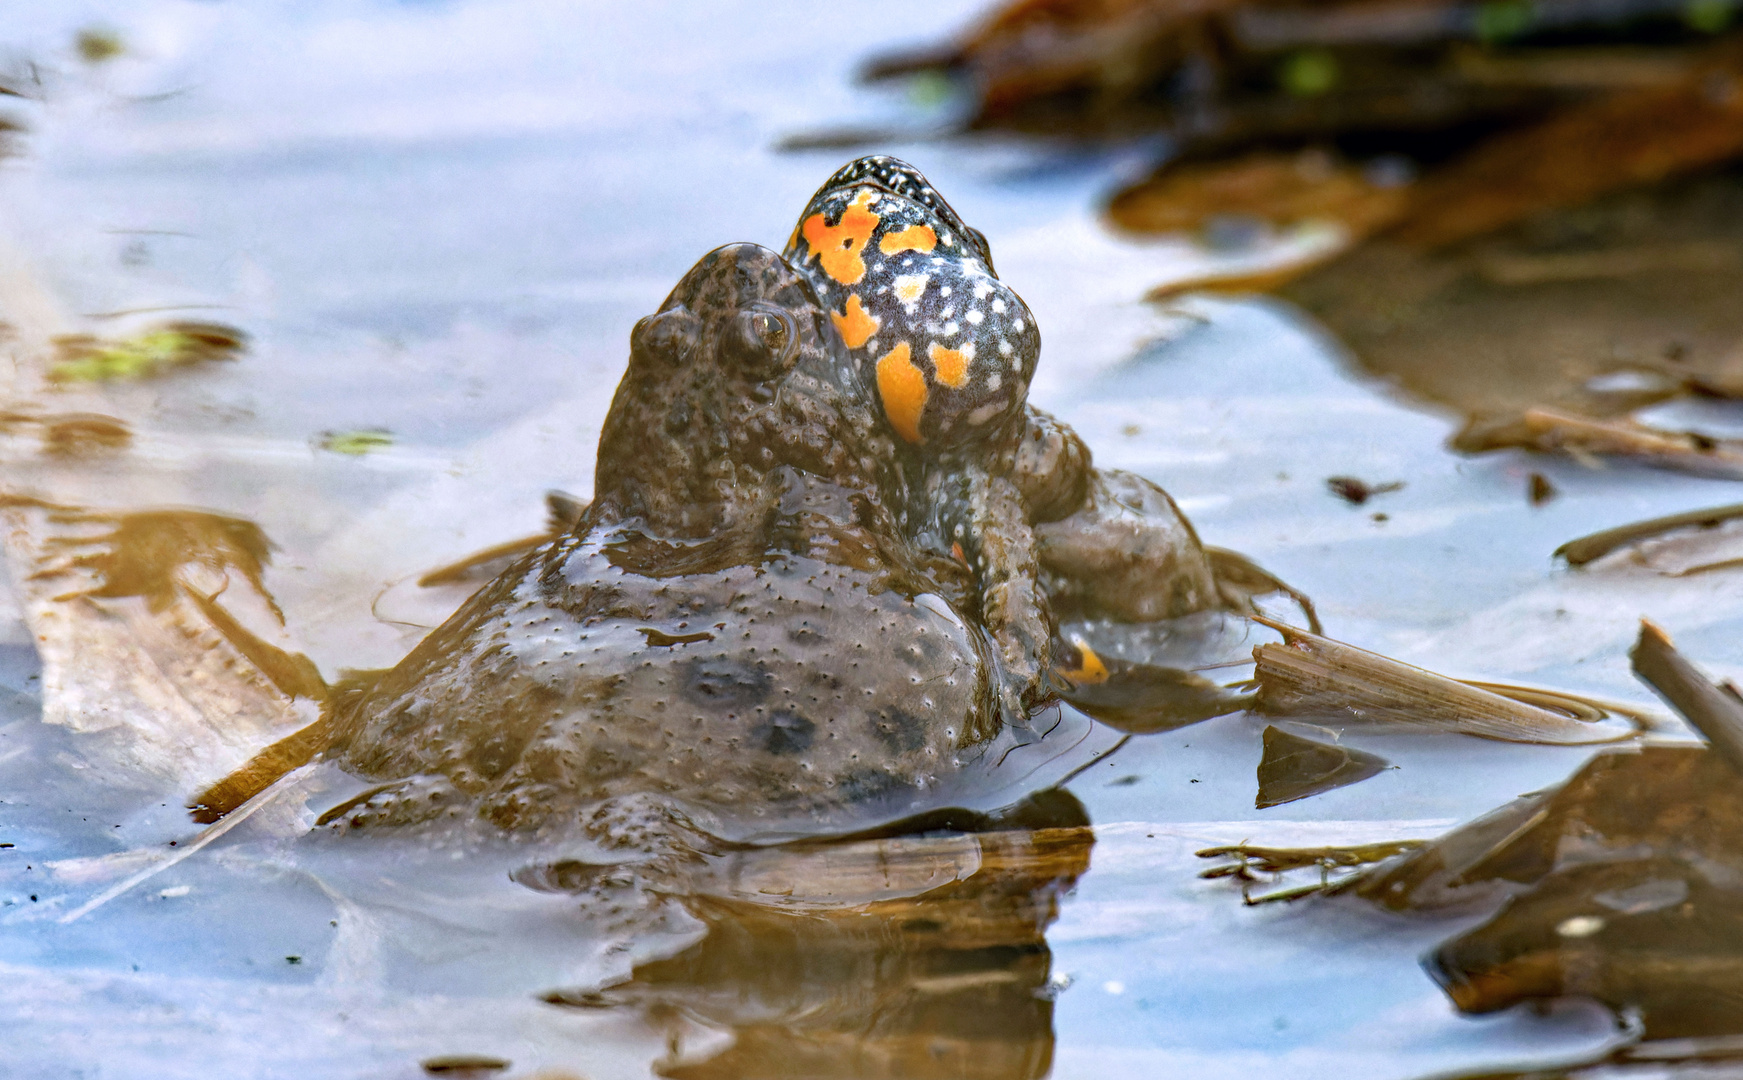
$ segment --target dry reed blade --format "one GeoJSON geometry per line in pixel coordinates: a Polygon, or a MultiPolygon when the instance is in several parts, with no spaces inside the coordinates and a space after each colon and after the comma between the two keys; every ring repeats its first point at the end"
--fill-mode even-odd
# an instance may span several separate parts
{"type": "Polygon", "coordinates": [[[1635,735],[1640,721],[1630,716],[1631,726],[1622,732],[1544,708],[1270,620],[1257,620],[1285,635],[1284,643],[1256,646],[1257,711],[1265,715],[1337,717],[1388,726],[1465,734],[1506,741],[1557,744],[1608,743],[1635,735]]]}

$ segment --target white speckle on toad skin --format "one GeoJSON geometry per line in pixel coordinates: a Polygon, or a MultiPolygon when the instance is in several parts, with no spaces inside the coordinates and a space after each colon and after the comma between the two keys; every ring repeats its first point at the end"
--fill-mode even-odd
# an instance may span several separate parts
{"type": "Polygon", "coordinates": [[[922,297],[929,279],[929,273],[896,276],[894,282],[896,296],[905,306],[910,308],[922,297]]]}
{"type": "Polygon", "coordinates": [[[1001,355],[1008,357],[1012,355],[1013,349],[1009,341],[1005,339],[1001,338],[998,343],[998,350],[1001,355]]]}
{"type": "Polygon", "coordinates": [[[979,309],[967,311],[965,317],[971,325],[979,325],[984,319],[984,314],[979,309]]]}
{"type": "Polygon", "coordinates": [[[1001,314],[1005,313],[1007,306],[1003,298],[994,298],[991,305],[992,309],[995,314],[1001,314]]]}

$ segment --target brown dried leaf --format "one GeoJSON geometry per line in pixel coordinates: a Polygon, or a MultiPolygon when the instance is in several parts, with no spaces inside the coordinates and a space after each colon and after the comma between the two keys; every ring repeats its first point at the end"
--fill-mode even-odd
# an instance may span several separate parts
{"type": "Polygon", "coordinates": [[[1465,734],[1508,741],[1573,745],[1614,741],[1634,735],[1637,721],[1626,726],[1592,722],[1593,718],[1566,707],[1548,708],[1527,702],[1526,695],[1540,693],[1539,702],[1559,701],[1555,694],[1461,682],[1359,648],[1259,618],[1285,635],[1285,643],[1260,645],[1254,649],[1258,690],[1256,711],[1268,716],[1321,717],[1465,734]]]}
{"type": "Polygon", "coordinates": [[[1257,153],[1230,161],[1183,164],[1117,194],[1109,205],[1109,217],[1120,228],[1139,233],[1194,232],[1216,217],[1243,215],[1282,225],[1311,221],[1334,221],[1348,231],[1352,239],[1360,239],[1393,220],[1406,206],[1406,187],[1374,185],[1358,167],[1339,162],[1321,150],[1293,154],[1257,153]]]}
{"type": "Polygon", "coordinates": [[[1612,195],[1584,207],[1546,211],[1497,234],[1429,253],[1379,237],[1284,287],[1283,295],[1303,306],[1347,347],[1362,367],[1419,397],[1449,406],[1471,419],[1454,446],[1470,452],[1527,438],[1521,415],[1533,405],[1601,420],[1690,391],[1729,395],[1743,390],[1743,177],[1723,173],[1612,195]]]}
{"type": "Polygon", "coordinates": [[[1495,137],[1457,161],[1425,179],[1412,197],[1409,215],[1396,233],[1403,242],[1432,249],[1509,226],[1544,210],[1577,205],[1614,191],[1654,183],[1743,155],[1743,41],[1730,40],[1716,47],[1674,84],[1622,92],[1559,113],[1542,122],[1495,137]]]}

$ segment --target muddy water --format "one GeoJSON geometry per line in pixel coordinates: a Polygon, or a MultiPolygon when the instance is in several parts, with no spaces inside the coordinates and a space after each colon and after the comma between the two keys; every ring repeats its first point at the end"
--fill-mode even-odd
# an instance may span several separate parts
{"type": "MultiPolygon", "coordinates": [[[[1616,1032],[1595,1007],[1460,1020],[1416,959],[1467,921],[1408,922],[1352,909],[1243,909],[1226,883],[1197,881],[1195,848],[1244,840],[1307,845],[1428,835],[1568,773],[1588,752],[1431,737],[1348,736],[1400,768],[1308,800],[1253,809],[1264,722],[1240,714],[1129,742],[1038,810],[956,821],[922,839],[864,837],[842,852],[718,854],[659,900],[574,879],[559,853],[499,844],[305,836],[313,810],[355,793],[354,781],[320,770],[191,857],[170,863],[197,834],[177,802],[184,774],[240,750],[222,736],[178,757],[177,728],[155,742],[42,721],[130,647],[152,604],[145,588],[37,647],[12,609],[0,631],[0,952],[0,1002],[18,1074],[420,1076],[423,1062],[500,1076],[989,1075],[1399,1076],[1601,1052],[1616,1032]],[[107,891],[156,866],[158,873],[94,908],[107,891]]],[[[125,335],[164,317],[223,321],[251,335],[247,354],[132,385],[49,387],[27,362],[5,369],[7,408],[119,418],[132,441],[93,456],[42,455],[36,428],[6,430],[6,483],[100,512],[176,507],[245,524],[274,545],[258,573],[263,601],[249,608],[252,636],[309,658],[324,677],[393,662],[466,592],[415,587],[421,570],[541,528],[547,488],[588,496],[595,439],[634,324],[706,249],[737,239],[777,245],[838,154],[771,152],[792,131],[844,123],[929,125],[947,105],[865,96],[846,82],[854,59],[882,44],[931,39],[968,18],[974,5],[712,5],[692,11],[457,0],[451,3],[20,5],[7,16],[8,71],[36,96],[0,102],[30,130],[0,174],[5,317],[25,346],[61,334],[125,335]],[[78,59],[73,35],[91,24],[114,27],[127,50],[99,66],[78,59]]],[[[1169,488],[1209,542],[1242,549],[1315,597],[1335,636],[1459,676],[1526,681],[1645,703],[1622,655],[1640,613],[1653,614],[1718,676],[1743,673],[1735,646],[1743,576],[1668,577],[1620,558],[1568,573],[1548,558],[1564,539],[1637,518],[1737,500],[1727,483],[1499,454],[1470,462],[1441,449],[1450,425],[1350,376],[1332,348],[1279,309],[1196,300],[1159,312],[1136,299],[1191,258],[1183,249],[1113,239],[1091,210],[1136,159],[1117,149],[1084,155],[988,141],[897,144],[991,240],[1002,276],[1031,304],[1046,340],[1033,398],[1075,424],[1103,464],[1137,470],[1169,488]],[[1406,485],[1355,508],[1324,489],[1334,474],[1406,485]],[[1540,508],[1525,497],[1534,470],[1562,492],[1540,508]]],[[[210,532],[220,570],[261,549],[242,526],[210,532]]],[[[300,722],[215,695],[207,704],[280,732],[300,722]]],[[[19,579],[14,608],[44,593],[19,579]]]]}

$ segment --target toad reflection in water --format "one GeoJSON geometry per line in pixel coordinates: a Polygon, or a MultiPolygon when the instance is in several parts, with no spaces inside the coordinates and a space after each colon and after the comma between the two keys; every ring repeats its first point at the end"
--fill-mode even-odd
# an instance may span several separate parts
{"type": "MultiPolygon", "coordinates": [[[[1046,694],[1055,620],[1105,620],[1126,625],[1175,618],[1214,609],[1251,610],[1253,595],[1287,590],[1280,582],[1235,553],[1205,548],[1165,491],[1135,474],[1093,468],[1089,450],[1070,428],[1025,402],[1040,354],[1040,331],[1024,300],[997,277],[986,237],[966,224],[916,169],[892,157],[873,156],[850,162],[823,184],[803,212],[785,254],[815,287],[852,357],[862,385],[874,389],[907,482],[902,517],[906,534],[923,550],[952,555],[974,571],[974,603],[1025,705],[1046,694]]],[[[1078,682],[1102,676],[1101,660],[1079,654],[1078,682]]]]}
{"type": "MultiPolygon", "coordinates": [[[[739,852],[713,884],[693,884],[681,902],[709,928],[705,939],[675,955],[638,965],[629,979],[595,990],[557,989],[544,994],[546,1002],[575,1009],[633,1008],[668,1038],[669,1056],[654,1066],[658,1075],[685,1080],[770,1076],[1032,1080],[1051,1071],[1053,998],[1070,980],[1053,972],[1044,932],[1058,914],[1061,899],[1088,868],[1093,835],[1082,807],[1068,792],[1042,793],[995,817],[954,813],[929,823],[951,829],[739,852]],[[697,1027],[734,1036],[723,1050],[717,1037],[695,1038],[697,1027]]],[[[564,866],[516,877],[539,890],[564,890],[564,866]]]]}

